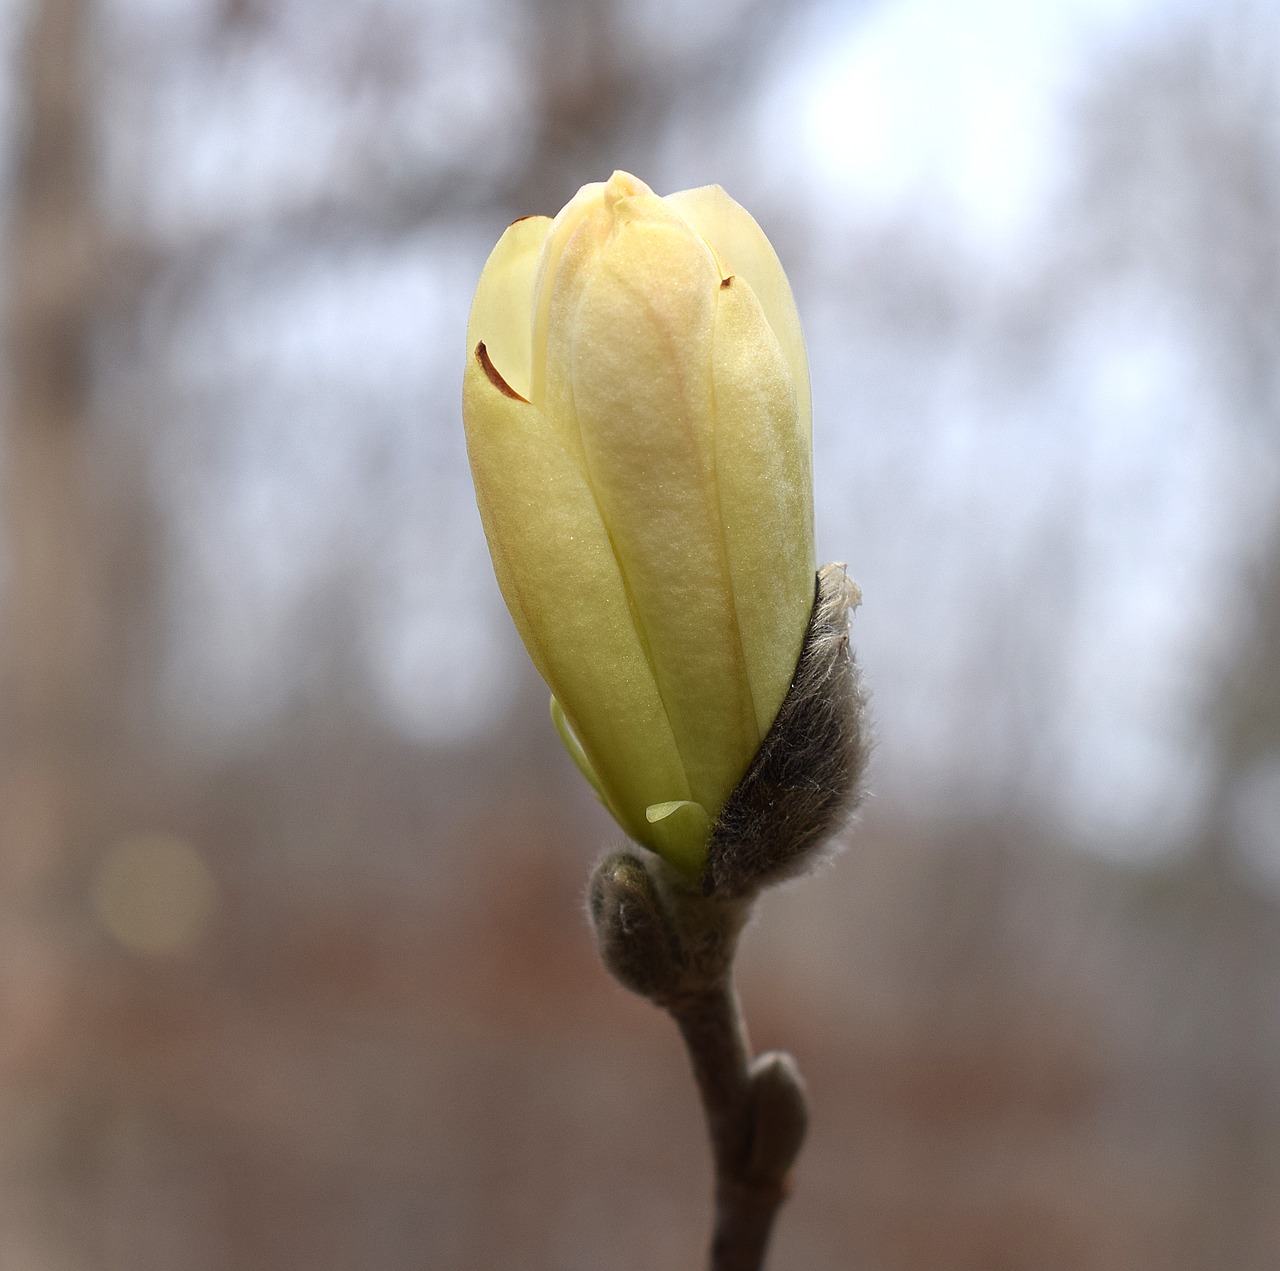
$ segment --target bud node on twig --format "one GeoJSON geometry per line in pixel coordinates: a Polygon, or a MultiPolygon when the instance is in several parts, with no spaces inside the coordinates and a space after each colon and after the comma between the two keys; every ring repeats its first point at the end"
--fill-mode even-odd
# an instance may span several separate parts
{"type": "Polygon", "coordinates": [[[588,907],[604,963],[620,984],[664,1007],[727,983],[740,933],[750,911],[750,900],[704,896],[699,889],[655,855],[646,859],[624,850],[604,857],[594,869],[588,892],[588,907]]]}
{"type": "Polygon", "coordinates": [[[588,905],[603,961],[613,976],[627,989],[655,1001],[663,1001],[678,990],[684,976],[684,959],[681,944],[653,878],[642,860],[627,851],[607,855],[595,868],[589,887],[588,905]]]}
{"type": "Polygon", "coordinates": [[[770,1051],[756,1057],[750,1068],[750,1095],[752,1126],[748,1173],[753,1178],[768,1181],[783,1180],[798,1155],[807,1131],[808,1115],[803,1082],[793,1057],[785,1052],[770,1051]]]}

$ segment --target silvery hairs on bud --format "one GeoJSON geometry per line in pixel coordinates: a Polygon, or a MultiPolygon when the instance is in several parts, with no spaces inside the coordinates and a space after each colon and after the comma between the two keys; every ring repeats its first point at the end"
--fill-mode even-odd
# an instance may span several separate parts
{"type": "Polygon", "coordinates": [[[703,878],[705,895],[749,896],[765,886],[804,872],[859,805],[870,745],[866,691],[849,641],[849,618],[861,599],[859,587],[848,578],[841,564],[828,564],[817,572],[814,604],[791,686],[751,765],[730,796],[713,827],[703,878]]]}

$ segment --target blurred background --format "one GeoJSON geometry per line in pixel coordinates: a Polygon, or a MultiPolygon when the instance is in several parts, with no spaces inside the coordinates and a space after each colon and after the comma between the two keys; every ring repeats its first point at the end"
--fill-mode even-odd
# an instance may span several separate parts
{"type": "Polygon", "coordinates": [[[324,1271],[352,1268],[694,1269],[702,1264],[711,1177],[696,1098],[672,1024],[601,971],[581,908],[589,862],[619,838],[562,752],[492,579],[466,467],[458,405],[467,305],[484,256],[513,217],[557,210],[579,185],[622,166],[664,191],[718,181],[757,215],[790,271],[811,346],[820,558],[845,560],[866,594],[853,634],[872,687],[879,742],[863,821],[828,871],[767,898],[742,952],[741,985],[756,1045],[792,1048],[810,1082],[814,1124],[770,1266],[815,1271],[1259,1271],[1280,1265],[1280,19],[1268,0],[702,0],[68,0],[0,0],[0,188],[3,434],[0,467],[0,1267],[5,1271],[324,1271]]]}

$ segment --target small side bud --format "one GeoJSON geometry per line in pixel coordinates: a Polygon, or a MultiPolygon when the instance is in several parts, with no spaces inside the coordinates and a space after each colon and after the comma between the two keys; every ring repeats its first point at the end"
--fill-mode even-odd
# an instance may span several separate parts
{"type": "Polygon", "coordinates": [[[661,1004],[679,989],[684,970],[678,941],[659,891],[643,862],[632,853],[620,852],[602,858],[592,874],[588,897],[588,907],[597,936],[601,958],[612,975],[627,989],[661,1004]]]}
{"type": "Polygon", "coordinates": [[[730,795],[713,828],[703,878],[705,895],[750,896],[762,887],[802,872],[857,806],[870,747],[865,692],[849,639],[849,614],[861,601],[861,592],[838,563],[818,570],[814,605],[790,689],[746,774],[730,795]]]}
{"type": "Polygon", "coordinates": [[[758,1179],[781,1180],[790,1169],[798,1155],[807,1132],[808,1116],[804,1085],[794,1060],[788,1053],[772,1051],[758,1056],[749,1069],[752,1130],[749,1164],[750,1175],[758,1179]]]}

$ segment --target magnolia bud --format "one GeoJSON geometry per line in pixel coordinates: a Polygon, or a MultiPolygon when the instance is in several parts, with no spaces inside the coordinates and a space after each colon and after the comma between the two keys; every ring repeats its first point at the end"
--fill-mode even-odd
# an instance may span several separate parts
{"type": "Polygon", "coordinates": [[[556,218],[526,217],[508,228],[484,267],[471,312],[462,408],[479,507],[500,587],[527,649],[553,693],[552,714],[566,747],[606,807],[631,838],[658,853],[690,879],[702,878],[713,826],[766,738],[792,681],[812,608],[814,567],[809,378],[798,314],[780,261],[756,222],[717,186],[660,197],[632,176],[616,172],[607,183],[585,186],[556,218]]]}

